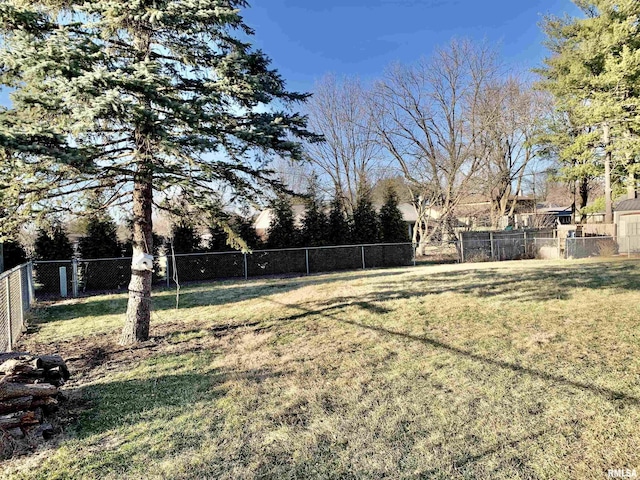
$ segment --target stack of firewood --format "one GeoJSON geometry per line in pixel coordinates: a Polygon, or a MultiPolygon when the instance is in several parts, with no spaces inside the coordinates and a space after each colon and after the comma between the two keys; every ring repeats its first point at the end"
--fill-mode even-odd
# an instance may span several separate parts
{"type": "Polygon", "coordinates": [[[0,354],[0,436],[17,439],[24,438],[26,434],[50,438],[54,432],[52,425],[45,418],[58,410],[58,402],[61,397],[60,388],[69,377],[69,372],[65,363],[62,358],[56,355],[37,356],[26,353],[14,352],[0,354]]]}

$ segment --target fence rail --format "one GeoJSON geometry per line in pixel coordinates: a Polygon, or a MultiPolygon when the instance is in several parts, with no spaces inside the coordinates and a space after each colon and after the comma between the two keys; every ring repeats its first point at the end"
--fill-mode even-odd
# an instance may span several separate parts
{"type": "Polygon", "coordinates": [[[35,297],[32,270],[32,263],[29,262],[5,272],[0,275],[0,352],[4,352],[12,350],[16,342],[23,332],[26,326],[26,317],[34,301],[35,297]]]}

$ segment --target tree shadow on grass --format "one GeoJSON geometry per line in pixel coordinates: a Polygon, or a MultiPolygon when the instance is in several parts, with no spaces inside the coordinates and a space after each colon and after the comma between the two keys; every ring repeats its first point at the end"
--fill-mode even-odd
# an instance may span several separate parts
{"type": "Polygon", "coordinates": [[[637,262],[629,263],[625,262],[613,263],[602,262],[595,264],[583,264],[557,267],[549,266],[518,270],[502,269],[498,267],[473,270],[459,270],[447,272],[438,272],[426,277],[410,275],[401,281],[391,281],[378,285],[379,289],[367,295],[367,299],[378,301],[433,295],[440,295],[448,293],[468,295],[480,298],[487,297],[500,297],[504,300],[522,302],[535,302],[557,300],[567,300],[576,295],[578,289],[592,289],[613,288],[622,291],[633,291],[640,290],[640,269],[637,262]]]}
{"type": "MultiPolygon", "coordinates": [[[[621,290],[640,290],[640,269],[637,262],[603,263],[593,264],[564,265],[557,267],[545,267],[512,271],[498,268],[490,268],[436,273],[426,278],[421,290],[426,295],[438,295],[446,293],[453,293],[483,297],[502,296],[505,300],[532,301],[566,300],[572,297],[577,289],[592,289],[613,288],[621,290]]],[[[391,283],[388,290],[400,285],[391,283]]],[[[418,283],[423,279],[415,278],[418,283]]]]}
{"type": "Polygon", "coordinates": [[[460,356],[494,367],[511,371],[515,373],[535,377],[551,383],[572,387],[598,395],[610,401],[621,402],[630,406],[640,406],[640,398],[623,392],[554,374],[516,363],[509,362],[481,355],[427,336],[420,336],[391,330],[381,326],[369,325],[356,321],[344,318],[335,313],[342,309],[353,305],[371,312],[377,312],[380,307],[376,305],[368,305],[368,302],[360,297],[353,297],[353,301],[340,303],[330,306],[314,309],[299,305],[287,305],[273,300],[269,300],[280,305],[300,310],[299,314],[292,315],[282,320],[301,319],[316,316],[321,316],[337,322],[372,331],[385,335],[421,343],[421,344],[460,356]]]}
{"type": "Polygon", "coordinates": [[[121,380],[96,383],[79,387],[73,391],[72,396],[81,399],[79,419],[75,429],[78,437],[83,438],[125,426],[132,426],[142,422],[160,421],[170,423],[178,415],[190,412],[198,404],[204,402],[209,404],[226,395],[228,390],[224,385],[231,378],[236,379],[240,378],[256,383],[260,383],[267,379],[280,377],[288,372],[273,372],[264,370],[228,371],[214,369],[210,372],[161,375],[146,379],[121,380]]]}
{"type": "MultiPolygon", "coordinates": [[[[406,271],[389,271],[389,269],[377,269],[360,272],[351,272],[343,274],[316,274],[308,276],[272,278],[266,284],[264,278],[245,281],[213,281],[187,285],[180,295],[180,309],[186,309],[210,306],[227,305],[266,297],[274,294],[285,293],[309,286],[326,285],[347,280],[373,279],[379,277],[390,277],[406,274],[406,271]]],[[[37,315],[33,327],[36,332],[38,325],[56,321],[72,320],[83,317],[125,314],[127,303],[126,292],[121,292],[107,299],[87,297],[79,299],[48,304],[44,314],[37,315]]],[[[169,288],[154,290],[152,297],[152,308],[156,311],[167,311],[176,309],[176,290],[169,288]]]]}
{"type": "MultiPolygon", "coordinates": [[[[378,301],[451,293],[470,295],[478,297],[492,297],[501,296],[504,300],[531,301],[565,300],[571,298],[575,289],[584,288],[588,289],[615,288],[622,290],[640,290],[640,269],[637,261],[568,264],[559,266],[534,266],[524,265],[520,270],[511,263],[508,268],[471,265],[447,272],[435,272],[431,274],[411,275],[411,268],[399,271],[379,270],[346,274],[314,275],[306,277],[286,278],[263,283],[249,281],[245,283],[219,282],[209,285],[190,286],[180,294],[180,309],[232,304],[289,292],[309,286],[329,285],[336,282],[347,281],[372,280],[371,285],[378,289],[366,297],[378,301]],[[403,279],[392,279],[402,275],[403,279]]],[[[126,309],[127,298],[123,295],[109,298],[91,298],[78,302],[64,302],[48,306],[45,315],[39,315],[34,326],[54,321],[71,320],[82,317],[123,314],[126,309]]],[[[153,310],[161,312],[175,309],[175,291],[163,288],[152,296],[153,310]]]]}

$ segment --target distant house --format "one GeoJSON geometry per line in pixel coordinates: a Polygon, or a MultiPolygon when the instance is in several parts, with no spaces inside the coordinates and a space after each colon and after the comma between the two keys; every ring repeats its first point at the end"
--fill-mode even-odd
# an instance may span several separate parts
{"type": "MultiPolygon", "coordinates": [[[[459,222],[459,226],[468,229],[487,229],[492,227],[491,213],[492,203],[486,196],[479,195],[477,196],[468,196],[462,200],[456,209],[456,214],[459,222]]],[[[523,195],[511,195],[508,200],[508,210],[510,210],[512,203],[515,202],[513,221],[516,225],[510,224],[511,219],[506,215],[501,219],[499,227],[503,229],[509,226],[517,228],[523,227],[527,227],[527,218],[535,212],[536,202],[534,197],[523,195]]]]}
{"type": "MultiPolygon", "coordinates": [[[[267,238],[267,233],[273,217],[273,213],[271,209],[267,208],[259,213],[254,222],[254,227],[257,233],[263,240],[267,238]]],[[[401,203],[397,206],[403,215],[403,219],[407,226],[407,230],[411,238],[414,226],[417,219],[417,213],[413,205],[409,203],[401,203]]],[[[293,205],[294,221],[296,226],[300,227],[304,217],[305,209],[304,205],[298,205],[293,205]]],[[[373,205],[378,212],[382,205],[373,205]]]]}
{"type": "MultiPolygon", "coordinates": [[[[254,221],[254,227],[258,236],[265,241],[268,235],[267,233],[273,218],[273,213],[272,209],[268,208],[261,211],[254,221]]],[[[301,226],[304,215],[305,209],[304,205],[297,204],[292,206],[292,208],[294,215],[294,222],[297,227],[301,226]]]]}
{"type": "Polygon", "coordinates": [[[640,236],[640,198],[636,198],[634,199],[627,199],[620,202],[616,205],[614,213],[614,223],[616,227],[618,237],[635,236],[640,236]]]}
{"type": "Polygon", "coordinates": [[[572,206],[563,206],[559,207],[555,206],[539,206],[531,216],[533,224],[531,225],[544,223],[541,219],[545,217],[553,219],[556,225],[568,225],[572,223],[573,215],[572,206]]]}

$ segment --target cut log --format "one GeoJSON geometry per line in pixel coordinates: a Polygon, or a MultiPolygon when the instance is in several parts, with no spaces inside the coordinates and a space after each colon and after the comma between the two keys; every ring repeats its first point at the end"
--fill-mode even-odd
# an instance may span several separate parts
{"type": "Polygon", "coordinates": [[[20,357],[27,356],[31,355],[27,352],[8,352],[4,353],[0,353],[0,363],[4,363],[7,360],[14,359],[20,357]]]}
{"type": "Polygon", "coordinates": [[[22,383],[26,384],[43,383],[44,377],[44,372],[42,375],[38,376],[18,374],[4,375],[1,383],[22,383]]]}
{"type": "Polygon", "coordinates": [[[26,410],[32,407],[33,396],[24,396],[2,401],[0,401],[0,414],[10,413],[23,410],[26,410]]]}
{"type": "Polygon", "coordinates": [[[13,375],[17,374],[29,376],[41,376],[44,374],[45,370],[41,368],[37,368],[35,361],[16,359],[5,361],[0,367],[0,373],[7,375],[13,375]]]}
{"type": "Polygon", "coordinates": [[[4,383],[0,383],[0,400],[6,400],[19,397],[30,396],[36,398],[54,396],[58,393],[58,389],[56,386],[44,383],[45,384],[32,384],[10,383],[6,382],[4,383]]]}
{"type": "Polygon", "coordinates": [[[22,429],[18,427],[7,429],[7,433],[16,439],[20,439],[25,437],[25,435],[22,429]]]}
{"type": "Polygon", "coordinates": [[[41,407],[46,415],[49,415],[56,412],[59,408],[58,402],[55,398],[49,397],[44,397],[42,398],[34,399],[30,405],[29,409],[33,409],[41,407]]]}
{"type": "Polygon", "coordinates": [[[49,423],[42,423],[42,424],[38,426],[34,433],[38,436],[42,436],[45,440],[51,439],[55,432],[53,426],[49,423]]]}
{"type": "Polygon", "coordinates": [[[29,412],[22,411],[0,416],[0,428],[6,430],[17,427],[33,425],[38,424],[39,422],[34,412],[29,412]]]}
{"type": "Polygon", "coordinates": [[[59,367],[62,374],[64,380],[68,380],[70,375],[65,362],[60,356],[56,355],[45,355],[37,357],[37,367],[46,369],[44,370],[49,370],[55,367],[59,367]]]}

